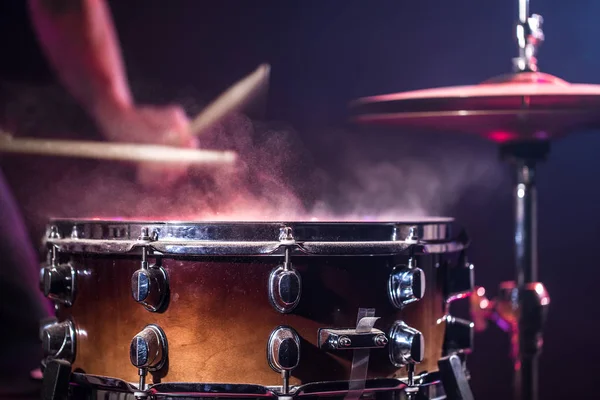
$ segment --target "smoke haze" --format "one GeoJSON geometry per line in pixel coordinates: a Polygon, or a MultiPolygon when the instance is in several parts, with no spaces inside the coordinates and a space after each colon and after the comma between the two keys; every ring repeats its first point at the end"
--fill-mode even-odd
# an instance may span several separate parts
{"type": "MultiPolygon", "coordinates": [[[[163,220],[372,220],[397,220],[446,215],[467,191],[475,189],[480,194],[492,194],[502,179],[500,162],[488,153],[478,154],[462,152],[459,145],[451,149],[443,144],[429,146],[409,141],[410,135],[381,135],[352,132],[349,128],[334,128],[306,136],[284,123],[254,121],[244,115],[236,114],[228,117],[199,137],[202,148],[229,149],[237,151],[240,158],[234,168],[191,169],[188,179],[169,188],[159,181],[147,188],[134,183],[135,169],[129,164],[26,156],[2,156],[2,167],[29,223],[40,229],[50,217],[67,218],[133,218],[163,220]]],[[[89,139],[101,140],[94,127],[60,89],[11,87],[4,85],[2,94],[9,99],[3,111],[3,126],[17,136],[89,139]]],[[[189,100],[184,101],[191,116],[201,107],[189,100]]]]}

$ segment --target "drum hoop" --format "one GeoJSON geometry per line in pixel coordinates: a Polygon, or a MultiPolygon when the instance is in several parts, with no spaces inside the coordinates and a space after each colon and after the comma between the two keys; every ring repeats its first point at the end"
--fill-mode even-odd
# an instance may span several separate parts
{"type": "Polygon", "coordinates": [[[281,255],[288,249],[297,254],[314,255],[381,255],[439,253],[458,251],[468,247],[468,238],[464,231],[453,238],[453,219],[445,219],[406,223],[402,222],[362,223],[335,222],[331,223],[301,222],[254,223],[250,222],[162,222],[66,220],[51,220],[45,240],[48,246],[55,246],[60,252],[75,253],[138,253],[144,247],[157,253],[187,256],[228,256],[281,255]],[[284,229],[289,235],[285,237],[281,236],[284,229]],[[411,240],[411,233],[417,236],[411,240]]]}
{"type": "MultiPolygon", "coordinates": [[[[175,396],[198,397],[277,398],[282,395],[278,386],[267,386],[248,384],[207,383],[176,383],[161,383],[150,385],[145,393],[154,396],[164,395],[175,396]]],[[[140,393],[135,385],[116,378],[78,373],[71,373],[71,384],[99,390],[132,393],[140,393]]],[[[349,381],[332,381],[330,382],[320,382],[308,383],[303,385],[290,387],[290,393],[286,395],[297,399],[306,396],[331,396],[347,394],[349,390],[349,381]]],[[[405,380],[395,378],[366,379],[364,393],[403,390],[408,386],[405,380]]],[[[440,384],[440,377],[438,372],[428,372],[415,376],[414,381],[416,386],[423,387],[440,384]]]]}

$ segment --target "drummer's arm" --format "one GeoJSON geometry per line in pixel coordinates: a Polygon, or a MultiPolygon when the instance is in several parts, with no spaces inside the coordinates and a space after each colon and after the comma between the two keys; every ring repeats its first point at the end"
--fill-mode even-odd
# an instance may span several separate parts
{"type": "Polygon", "coordinates": [[[118,42],[108,7],[104,0],[29,0],[30,12],[38,38],[46,55],[61,81],[66,88],[97,121],[114,118],[118,115],[129,110],[134,106],[121,56],[118,42]]]}

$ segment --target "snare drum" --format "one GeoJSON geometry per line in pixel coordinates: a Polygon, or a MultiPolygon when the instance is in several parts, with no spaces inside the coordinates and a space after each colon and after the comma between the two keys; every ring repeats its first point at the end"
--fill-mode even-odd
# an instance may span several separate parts
{"type": "Polygon", "coordinates": [[[447,304],[472,290],[473,267],[464,259],[468,241],[464,232],[456,232],[452,219],[381,223],[345,222],[146,222],[140,221],[52,220],[47,233],[48,265],[40,271],[44,293],[57,304],[57,320],[45,322],[40,330],[47,360],[62,359],[72,364],[71,384],[81,390],[128,392],[141,396],[246,397],[348,395],[382,391],[402,391],[408,386],[421,387],[437,383],[438,360],[449,353],[465,353],[471,350],[472,324],[449,315],[447,304]]]}

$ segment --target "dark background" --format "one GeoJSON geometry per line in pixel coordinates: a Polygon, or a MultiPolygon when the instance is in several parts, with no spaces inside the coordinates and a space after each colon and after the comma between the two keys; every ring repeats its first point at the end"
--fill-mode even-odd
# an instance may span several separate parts
{"type": "MultiPolygon", "coordinates": [[[[497,147],[480,138],[440,134],[413,135],[409,132],[350,128],[345,121],[347,103],[356,97],[438,86],[472,84],[509,71],[516,49],[513,32],[517,13],[516,1],[498,0],[476,1],[355,1],[143,1],[109,1],[136,97],[143,102],[165,102],[181,97],[194,100],[187,107],[192,111],[266,60],[273,66],[266,120],[284,122],[294,133],[294,141],[302,155],[289,177],[305,196],[306,204],[322,198],[335,204],[342,192],[319,186],[311,177],[314,170],[344,180],[349,153],[361,161],[391,160],[408,168],[414,160],[461,182],[449,201],[431,211],[458,218],[473,240],[471,258],[477,268],[477,281],[493,294],[500,281],[513,279],[511,174],[497,159],[497,147]],[[492,182],[487,178],[471,185],[460,179],[465,169],[454,170],[452,161],[436,170],[436,159],[452,152],[496,164],[492,182]]],[[[600,275],[596,253],[600,229],[600,191],[598,183],[600,138],[595,132],[580,132],[554,143],[550,159],[539,170],[539,228],[541,277],[552,297],[541,364],[541,399],[594,397],[594,373],[598,356],[598,312],[593,298],[600,275]]],[[[4,1],[0,7],[0,78],[3,82],[3,121],[16,131],[27,132],[32,120],[56,121],[57,125],[92,126],[85,114],[61,93],[35,41],[23,1],[4,1]],[[41,93],[33,108],[12,108],[11,96],[18,97],[20,88],[41,93]],[[60,102],[39,103],[49,91],[58,91],[60,102]],[[52,119],[47,115],[58,107],[62,111],[52,119]]],[[[572,82],[600,83],[600,51],[598,47],[600,3],[591,0],[565,1],[532,1],[532,11],[544,15],[546,40],[539,56],[541,70],[572,82]]],[[[477,336],[475,353],[471,356],[472,386],[478,399],[511,398],[511,372],[508,337],[494,327],[477,336]]],[[[5,160],[3,167],[23,205],[32,194],[20,189],[33,171],[20,175],[5,160]]],[[[403,182],[389,182],[399,192],[410,189],[403,182]]],[[[442,185],[438,196],[449,196],[450,187],[442,185]]],[[[37,190],[41,197],[47,194],[52,182],[37,190]]],[[[427,180],[412,180],[410,185],[427,185],[427,180]]]]}

